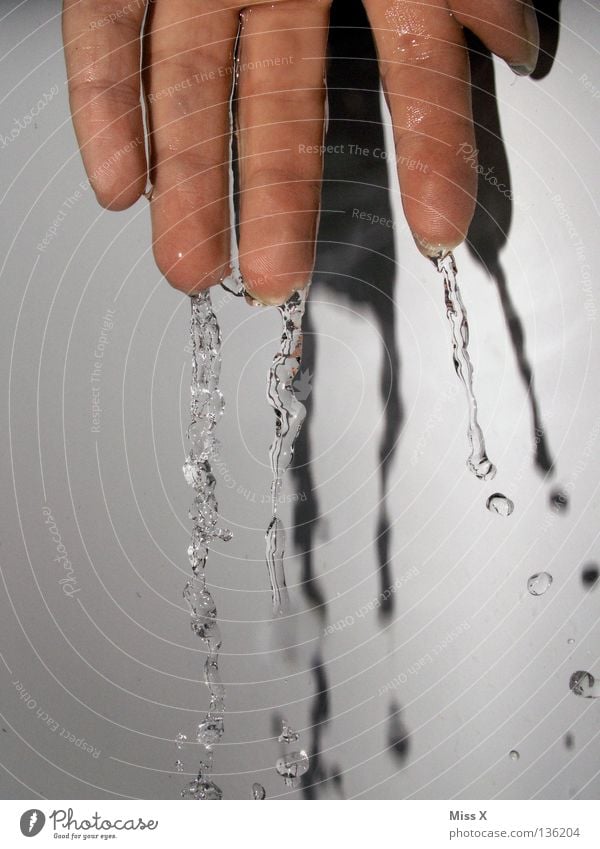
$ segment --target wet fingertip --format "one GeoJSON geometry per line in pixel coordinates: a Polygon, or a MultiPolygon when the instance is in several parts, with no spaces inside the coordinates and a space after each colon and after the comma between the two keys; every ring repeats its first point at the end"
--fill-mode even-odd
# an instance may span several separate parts
{"type": "Polygon", "coordinates": [[[417,234],[413,233],[413,238],[421,254],[435,263],[442,259],[454,250],[462,242],[458,241],[451,244],[443,244],[439,242],[433,242],[417,234]]]}

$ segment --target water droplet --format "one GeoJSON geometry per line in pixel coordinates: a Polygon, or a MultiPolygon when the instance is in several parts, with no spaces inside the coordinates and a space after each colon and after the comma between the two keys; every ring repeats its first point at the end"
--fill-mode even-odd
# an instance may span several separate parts
{"type": "Polygon", "coordinates": [[[509,754],[509,756],[513,761],[517,761],[520,759],[520,755],[518,751],[516,750],[511,750],[509,754]]]}
{"type": "Polygon", "coordinates": [[[514,510],[514,503],[506,496],[500,493],[495,493],[487,499],[486,506],[489,511],[504,517],[510,516],[514,510]]]}
{"type": "Polygon", "coordinates": [[[182,798],[200,800],[221,800],[223,796],[222,790],[213,782],[200,777],[189,784],[189,787],[181,793],[182,798]]]}
{"type": "Polygon", "coordinates": [[[276,770],[280,776],[282,776],[286,785],[293,788],[299,785],[301,776],[307,772],[309,767],[309,758],[306,751],[302,750],[287,754],[279,758],[276,763],[276,770]]]}
{"type": "Polygon", "coordinates": [[[265,789],[262,785],[258,783],[254,783],[252,786],[252,795],[254,800],[266,800],[266,793],[265,789]]]}
{"type": "Polygon", "coordinates": [[[573,638],[568,638],[567,640],[567,644],[572,645],[575,643],[575,639],[573,638]]]}
{"type": "Polygon", "coordinates": [[[175,765],[177,772],[181,773],[184,769],[184,765],[182,761],[180,759],[176,760],[175,765]]]}
{"type": "Polygon", "coordinates": [[[197,734],[197,741],[207,748],[209,748],[218,743],[224,732],[224,719],[222,715],[212,715],[208,714],[204,720],[198,725],[197,734]]]}
{"type": "Polygon", "coordinates": [[[593,697],[593,690],[595,683],[594,675],[586,671],[577,671],[570,676],[569,686],[572,692],[576,695],[582,697],[589,698],[593,697]]]}
{"type": "Polygon", "coordinates": [[[574,736],[571,732],[569,732],[565,735],[564,740],[564,744],[567,749],[571,749],[573,748],[575,743],[574,736]]]}
{"type": "Polygon", "coordinates": [[[182,749],[185,742],[187,742],[187,736],[182,732],[180,732],[176,735],[175,740],[178,750],[182,749]]]}
{"type": "Polygon", "coordinates": [[[597,565],[593,563],[590,563],[585,566],[582,571],[581,578],[584,587],[590,589],[595,586],[600,576],[600,571],[597,565]]]}
{"type": "Polygon", "coordinates": [[[282,720],[282,729],[281,733],[278,738],[278,742],[286,744],[290,744],[298,741],[300,735],[290,726],[289,726],[286,720],[282,720]]]}
{"type": "Polygon", "coordinates": [[[483,432],[478,421],[478,407],[473,387],[473,367],[468,350],[469,338],[469,329],[466,311],[457,281],[457,270],[453,254],[449,252],[434,261],[439,272],[443,274],[446,310],[452,333],[453,356],[455,370],[464,387],[467,396],[469,421],[467,435],[471,451],[467,461],[468,468],[480,479],[485,481],[493,479],[496,474],[496,468],[487,455],[483,432]]]}
{"type": "Polygon", "coordinates": [[[549,573],[545,572],[533,574],[528,580],[527,587],[530,594],[534,596],[540,596],[546,593],[552,583],[553,579],[549,573]]]}

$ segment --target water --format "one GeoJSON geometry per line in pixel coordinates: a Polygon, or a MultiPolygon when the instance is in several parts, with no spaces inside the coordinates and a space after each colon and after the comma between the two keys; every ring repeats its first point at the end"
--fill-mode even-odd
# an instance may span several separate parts
{"type": "Polygon", "coordinates": [[[299,786],[301,777],[308,771],[309,765],[309,758],[307,754],[304,750],[289,753],[282,756],[276,761],[276,770],[280,776],[282,776],[286,785],[291,788],[295,788],[299,786]]]}
{"type": "Polygon", "coordinates": [[[286,744],[290,744],[298,741],[299,735],[296,731],[287,724],[286,720],[282,720],[282,731],[278,738],[278,742],[286,744]]]}
{"type": "Polygon", "coordinates": [[[514,761],[518,761],[520,758],[520,753],[516,750],[511,750],[509,754],[509,757],[514,761]]]}
{"type": "MultiPolygon", "coordinates": [[[[218,450],[218,443],[214,436],[214,429],[224,410],[224,401],[219,386],[221,363],[221,342],[219,326],[211,302],[210,295],[207,290],[191,298],[191,328],[192,370],[190,412],[190,422],[187,432],[189,450],[183,468],[184,477],[195,493],[189,513],[193,526],[188,554],[193,575],[183,589],[183,596],[191,611],[191,630],[205,645],[207,655],[204,666],[204,679],[209,695],[209,709],[204,719],[199,723],[196,737],[201,753],[196,777],[180,795],[184,798],[208,800],[222,798],[222,791],[211,779],[213,763],[212,747],[219,742],[224,732],[225,691],[219,673],[219,650],[221,646],[221,635],[217,620],[217,606],[206,585],[205,569],[210,546],[214,540],[231,540],[231,532],[221,527],[215,490],[216,482],[210,465],[218,450]]],[[[178,749],[187,738],[181,732],[177,737],[178,749]]]]}
{"type": "Polygon", "coordinates": [[[292,385],[301,365],[303,335],[302,324],[307,294],[307,289],[293,293],[286,303],[278,307],[282,320],[282,332],[279,352],[275,356],[267,378],[267,398],[275,413],[275,436],[270,448],[270,459],[272,475],[271,494],[272,518],[266,531],[266,560],[272,592],[273,615],[278,616],[284,615],[290,606],[284,573],[285,530],[277,512],[284,473],[292,463],[295,443],[306,415],[306,408],[297,398],[292,385]]]}
{"type": "Polygon", "coordinates": [[[534,596],[540,596],[546,593],[553,581],[552,575],[546,572],[541,572],[533,575],[528,579],[527,588],[530,594],[534,596]]]}
{"type": "Polygon", "coordinates": [[[481,480],[492,480],[496,473],[496,468],[487,456],[484,436],[478,421],[478,408],[473,388],[473,366],[468,352],[469,336],[469,329],[466,312],[457,281],[457,270],[453,254],[449,252],[442,257],[434,261],[438,272],[443,274],[446,310],[452,333],[453,355],[455,370],[465,389],[468,402],[468,415],[469,419],[467,433],[470,452],[467,462],[468,468],[481,480]]]}
{"type": "Polygon", "coordinates": [[[510,516],[514,510],[514,503],[506,496],[500,493],[495,493],[487,499],[486,506],[489,511],[504,517],[510,516]]]}
{"type": "Polygon", "coordinates": [[[600,686],[596,685],[595,678],[590,672],[584,671],[578,671],[573,673],[570,679],[569,684],[570,689],[575,695],[586,698],[596,698],[600,697],[600,686]]]}
{"type": "Polygon", "coordinates": [[[262,785],[258,783],[254,783],[252,786],[252,796],[253,800],[266,800],[266,793],[265,789],[262,785]]]}

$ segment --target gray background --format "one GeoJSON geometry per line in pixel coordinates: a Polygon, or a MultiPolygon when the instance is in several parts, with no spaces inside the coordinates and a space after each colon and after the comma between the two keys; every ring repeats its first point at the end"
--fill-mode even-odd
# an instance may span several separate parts
{"type": "MultiPolygon", "coordinates": [[[[599,703],[569,693],[569,676],[578,668],[599,674],[599,590],[586,590],[581,580],[582,565],[600,558],[598,535],[600,430],[598,303],[598,138],[600,101],[580,80],[583,73],[600,89],[597,43],[598,3],[563,3],[561,39],[552,73],[540,82],[517,78],[497,63],[498,101],[518,206],[502,262],[524,326],[536,389],[556,465],[554,479],[545,482],[533,466],[530,410],[494,287],[463,247],[456,254],[470,317],[480,416],[499,475],[492,485],[479,482],[466,471],[465,405],[453,372],[440,280],[412,245],[393,190],[398,283],[395,300],[405,416],[388,481],[393,581],[400,581],[392,617],[383,623],[377,615],[376,526],[379,497],[378,450],[384,411],[377,380],[386,352],[370,310],[315,283],[311,295],[313,325],[318,338],[317,373],[312,384],[312,467],[322,514],[315,541],[314,566],[329,606],[322,621],[300,588],[300,560],[291,552],[286,566],[295,615],[272,624],[263,535],[268,519],[268,449],[274,421],[264,396],[265,376],[279,333],[276,310],[253,310],[219,290],[214,296],[223,330],[223,387],[229,406],[220,430],[224,464],[218,472],[220,504],[236,538],[216,551],[207,568],[225,633],[221,668],[229,689],[226,735],[215,756],[215,776],[228,798],[249,798],[252,781],[262,781],[270,798],[287,792],[273,768],[280,749],[273,735],[273,717],[285,714],[310,750],[317,652],[326,663],[330,718],[321,736],[324,770],[343,773],[343,791],[332,781],[321,786],[317,795],[371,798],[594,798],[599,794],[599,703]],[[388,713],[395,700],[409,735],[406,753],[390,751],[388,713]],[[512,497],[517,507],[509,520],[486,512],[485,499],[496,489],[512,497]],[[527,577],[543,569],[553,574],[553,585],[542,598],[527,594],[527,577]],[[568,511],[552,510],[548,496],[558,484],[570,494],[568,511]],[[584,291],[586,265],[591,272],[591,293],[584,291]]],[[[84,178],[68,114],[57,2],[3,3],[0,24],[3,137],[54,84],[59,92],[28,127],[0,150],[2,308],[0,337],[2,465],[0,625],[2,713],[0,791],[3,798],[175,798],[185,782],[174,770],[177,731],[191,735],[208,702],[201,678],[202,653],[193,640],[181,594],[186,575],[189,491],[181,474],[189,374],[186,347],[189,302],[160,279],[149,250],[149,214],[145,200],[125,213],[105,213],[87,190],[68,209],[65,203],[84,178]],[[101,366],[99,433],[92,432],[91,374],[107,308],[115,311],[101,366]],[[73,566],[79,592],[68,598],[58,584],[63,572],[42,509],[49,507],[73,566]],[[67,212],[45,252],[36,248],[61,209],[67,212]],[[63,728],[101,752],[96,758],[61,735],[63,728]],[[19,696],[18,681],[30,695],[29,707],[19,696]]],[[[186,772],[193,773],[196,750],[190,745],[182,754],[186,772]]]]}

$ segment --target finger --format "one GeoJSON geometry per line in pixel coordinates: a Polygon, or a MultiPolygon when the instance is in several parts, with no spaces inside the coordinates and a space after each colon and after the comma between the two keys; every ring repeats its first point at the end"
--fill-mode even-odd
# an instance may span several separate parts
{"type": "Polygon", "coordinates": [[[480,38],[492,52],[504,59],[516,73],[523,75],[532,73],[536,66],[539,52],[539,33],[536,13],[530,0],[487,0],[486,4],[478,0],[450,0],[450,6],[457,20],[480,38]]]}
{"type": "Polygon", "coordinates": [[[227,271],[230,253],[229,189],[230,131],[230,99],[234,78],[233,67],[235,40],[239,24],[239,13],[232,9],[223,10],[220,3],[191,0],[170,0],[155,4],[149,21],[147,65],[145,87],[150,116],[153,190],[151,206],[155,259],[172,286],[190,293],[219,282],[227,271]]]}
{"type": "Polygon", "coordinates": [[[324,71],[328,24],[328,3],[291,1],[273,7],[259,6],[244,11],[241,41],[238,111],[241,189],[240,220],[240,268],[246,287],[264,303],[282,303],[294,289],[304,287],[309,281],[313,266],[320,199],[325,98],[324,71]]]}
{"type": "Polygon", "coordinates": [[[120,0],[100,4],[91,0],[64,0],[63,29],[71,111],[84,165],[92,186],[100,203],[111,209],[125,209],[137,200],[144,190],[146,182],[146,163],[142,114],[140,100],[140,35],[145,9],[145,0],[132,0],[126,5],[120,0]]]}
{"type": "Polygon", "coordinates": [[[477,174],[471,160],[457,154],[461,145],[474,147],[471,107],[468,55],[462,29],[443,2],[411,2],[404,0],[364,0],[376,40],[383,83],[392,117],[398,172],[404,210],[409,226],[422,253],[431,257],[456,246],[465,238],[474,208],[477,174]]]}

